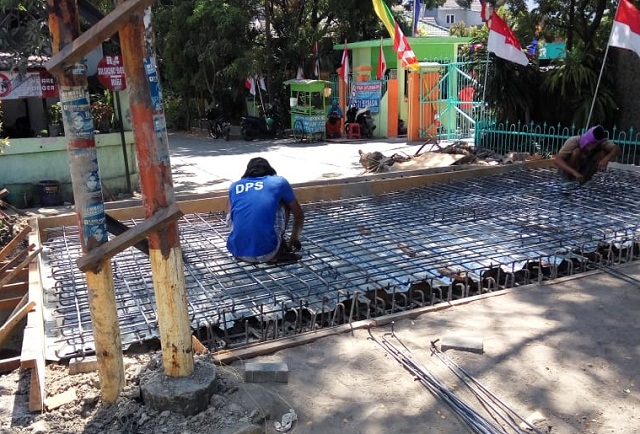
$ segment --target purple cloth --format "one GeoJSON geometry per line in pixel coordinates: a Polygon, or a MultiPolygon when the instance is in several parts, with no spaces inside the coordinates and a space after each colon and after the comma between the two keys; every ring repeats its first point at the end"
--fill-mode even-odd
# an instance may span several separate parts
{"type": "Polygon", "coordinates": [[[586,131],[580,138],[579,141],[579,145],[580,149],[584,150],[589,144],[593,143],[597,143],[602,141],[605,139],[599,140],[594,136],[594,130],[599,127],[598,126],[594,126],[586,131]]]}

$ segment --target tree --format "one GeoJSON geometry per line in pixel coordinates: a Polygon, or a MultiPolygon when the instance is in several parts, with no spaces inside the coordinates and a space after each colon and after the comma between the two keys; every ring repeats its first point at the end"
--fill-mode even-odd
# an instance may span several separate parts
{"type": "Polygon", "coordinates": [[[23,72],[26,71],[30,57],[35,58],[51,55],[51,46],[47,21],[48,14],[45,1],[0,0],[0,52],[11,54],[10,62],[12,69],[16,68],[23,72]]]}

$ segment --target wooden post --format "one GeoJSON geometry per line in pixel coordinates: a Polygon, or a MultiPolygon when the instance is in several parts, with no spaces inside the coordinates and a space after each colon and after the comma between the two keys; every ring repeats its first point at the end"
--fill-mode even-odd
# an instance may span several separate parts
{"type": "MultiPolygon", "coordinates": [[[[145,216],[149,218],[160,209],[166,208],[175,203],[169,158],[168,138],[156,65],[151,20],[151,9],[147,8],[143,13],[132,14],[127,24],[120,29],[119,34],[129,94],[129,102],[139,169],[140,180],[145,216]]],[[[177,222],[173,221],[160,230],[151,232],[148,237],[150,258],[157,306],[164,372],[167,376],[182,377],[190,375],[194,370],[191,330],[187,306],[184,274],[181,249],[179,243],[177,222]]],[[[118,0],[119,5],[126,0],[118,0]]]]}
{"type": "MultiPolygon", "coordinates": [[[[68,147],[69,163],[78,223],[81,234],[80,240],[83,252],[88,252],[106,242],[108,238],[103,196],[95,142],[93,120],[88,89],[85,64],[77,63],[69,68],[55,71],[56,78],[60,89],[60,100],[62,105],[63,121],[68,147]]],[[[93,325],[93,331],[98,365],[102,400],[109,403],[114,403],[124,386],[124,369],[120,335],[110,263],[107,262],[97,273],[86,273],[89,296],[89,307],[93,325]]],[[[49,15],[49,25],[52,36],[52,50],[54,54],[71,45],[80,34],[79,21],[76,0],[47,0],[49,15]]]]}

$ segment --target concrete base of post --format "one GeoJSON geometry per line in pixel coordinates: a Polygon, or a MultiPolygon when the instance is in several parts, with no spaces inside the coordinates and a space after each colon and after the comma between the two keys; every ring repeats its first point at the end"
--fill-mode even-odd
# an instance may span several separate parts
{"type": "Polygon", "coordinates": [[[161,369],[142,376],[140,380],[140,386],[143,402],[151,408],[159,412],[166,410],[188,416],[194,415],[206,409],[213,394],[217,388],[215,366],[209,362],[198,361],[194,366],[194,372],[186,377],[168,377],[161,369]]]}

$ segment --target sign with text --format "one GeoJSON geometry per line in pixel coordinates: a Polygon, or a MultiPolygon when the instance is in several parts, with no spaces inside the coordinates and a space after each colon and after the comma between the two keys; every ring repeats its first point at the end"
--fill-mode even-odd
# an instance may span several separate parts
{"type": "Polygon", "coordinates": [[[58,96],[58,88],[55,80],[53,76],[43,69],[43,70],[28,71],[26,74],[22,74],[5,71],[0,73],[0,98],[4,100],[31,98],[53,98],[58,96]]]}
{"type": "Polygon", "coordinates": [[[105,56],[98,62],[97,73],[99,82],[108,89],[114,91],[121,91],[126,89],[126,80],[123,62],[121,56],[115,55],[117,56],[105,56]]]}
{"type": "Polygon", "coordinates": [[[382,81],[369,81],[367,82],[357,82],[351,83],[351,94],[349,102],[349,106],[355,105],[358,108],[363,108],[368,107],[372,113],[376,113],[380,111],[380,101],[382,93],[382,81]]]}

